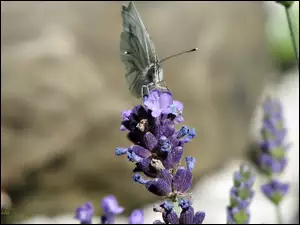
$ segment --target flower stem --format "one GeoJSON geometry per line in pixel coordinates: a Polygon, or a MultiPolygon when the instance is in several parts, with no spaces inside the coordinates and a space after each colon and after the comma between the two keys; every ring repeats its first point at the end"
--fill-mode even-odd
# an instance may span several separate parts
{"type": "Polygon", "coordinates": [[[281,212],[280,207],[278,204],[276,207],[276,214],[277,220],[277,224],[283,224],[281,212]]]}
{"type": "Polygon", "coordinates": [[[299,71],[299,61],[297,47],[296,38],[295,36],[293,27],[292,22],[290,11],[288,6],[287,8],[285,5],[285,11],[288,23],[289,30],[291,39],[292,41],[293,48],[295,55],[298,69],[299,71]]]}
{"type": "Polygon", "coordinates": [[[173,202],[174,210],[179,218],[180,215],[181,209],[179,206],[179,201],[177,197],[173,202]]]}

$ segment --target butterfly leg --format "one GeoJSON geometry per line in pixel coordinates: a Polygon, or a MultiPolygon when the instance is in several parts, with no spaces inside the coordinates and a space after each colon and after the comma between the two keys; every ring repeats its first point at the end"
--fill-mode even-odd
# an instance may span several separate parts
{"type": "Polygon", "coordinates": [[[141,95],[143,99],[146,95],[148,95],[150,91],[149,90],[149,85],[142,85],[141,90],[141,95]]]}

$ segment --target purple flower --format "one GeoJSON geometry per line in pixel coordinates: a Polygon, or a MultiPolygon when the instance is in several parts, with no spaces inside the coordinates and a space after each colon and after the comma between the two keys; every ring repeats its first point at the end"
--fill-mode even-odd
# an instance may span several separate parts
{"type": "Polygon", "coordinates": [[[230,204],[227,208],[227,224],[249,224],[249,220],[250,216],[248,208],[254,196],[254,192],[252,189],[254,183],[255,177],[253,176],[249,167],[245,165],[241,165],[239,171],[234,173],[234,185],[230,191],[230,204]]]}
{"type": "Polygon", "coordinates": [[[129,218],[129,224],[143,224],[144,222],[144,216],[143,211],[142,211],[138,209],[136,210],[134,210],[131,214],[129,218]]]}
{"type": "MultiPolygon", "coordinates": [[[[121,115],[122,117],[122,121],[128,121],[129,119],[130,114],[131,116],[132,110],[126,110],[124,111],[123,111],[121,115]]],[[[126,131],[127,129],[122,123],[120,129],[122,131],[126,131]]]]}
{"type": "Polygon", "coordinates": [[[155,118],[159,117],[162,114],[169,114],[170,112],[170,106],[171,106],[173,102],[172,98],[172,94],[170,92],[166,91],[152,90],[154,91],[151,91],[146,99],[145,98],[144,105],[153,112],[150,114],[155,118]]]}
{"type": "Polygon", "coordinates": [[[196,159],[193,157],[190,156],[186,157],[187,170],[188,169],[191,173],[196,163],[196,159]]]}
{"type": "Polygon", "coordinates": [[[174,115],[175,117],[174,122],[177,124],[181,123],[185,120],[184,119],[182,115],[183,109],[184,107],[182,103],[176,100],[174,100],[172,105],[168,108],[170,108],[170,113],[174,115]]]}
{"type": "MultiPolygon", "coordinates": [[[[257,153],[257,162],[260,168],[268,177],[272,177],[275,175],[280,175],[285,169],[287,164],[287,160],[286,153],[290,145],[285,140],[287,134],[287,130],[284,126],[283,115],[283,111],[282,106],[279,100],[275,98],[268,97],[265,101],[263,107],[264,111],[263,126],[261,130],[262,141],[260,145],[260,149],[257,153]]],[[[289,185],[273,179],[269,183],[261,185],[261,189],[265,196],[271,200],[275,205],[278,205],[287,193],[289,188],[289,185]]]]}
{"type": "MultiPolygon", "coordinates": [[[[183,153],[184,144],[192,140],[196,136],[194,128],[193,130],[185,126],[182,127],[179,131],[175,132],[175,126],[174,122],[166,116],[162,116],[156,119],[152,126],[147,127],[147,132],[143,132],[138,129],[134,128],[129,132],[128,137],[135,144],[129,148],[116,148],[115,155],[122,155],[126,154],[129,160],[136,163],[136,167],[135,171],[140,172],[144,172],[147,176],[154,177],[156,176],[156,171],[155,173],[151,172],[149,175],[149,171],[153,171],[151,162],[153,158],[161,161],[163,168],[170,169],[176,167],[180,161],[183,153]]],[[[128,120],[123,123],[126,128],[130,129],[130,120],[128,120]]],[[[137,124],[133,122],[137,120],[133,120],[132,124],[137,124]]],[[[148,117],[149,121],[152,120],[148,117]]],[[[132,110],[133,112],[136,110],[132,110]]]]}
{"type": "Polygon", "coordinates": [[[260,167],[266,174],[270,175],[274,174],[278,174],[282,173],[285,168],[287,164],[287,160],[286,158],[278,159],[275,158],[270,155],[271,154],[262,153],[259,158],[258,160],[260,167]]]}
{"type": "Polygon", "coordinates": [[[131,110],[127,110],[122,113],[124,116],[120,127],[124,127],[123,130],[127,130],[131,132],[139,132],[142,134],[148,131],[154,123],[154,119],[151,115],[151,112],[141,105],[137,105],[131,110]]]}
{"type": "Polygon", "coordinates": [[[289,145],[285,140],[287,133],[287,131],[283,123],[283,112],[281,104],[279,100],[275,98],[268,97],[264,102],[263,109],[264,110],[263,125],[261,132],[262,140],[260,144],[260,149],[256,155],[256,161],[261,170],[268,175],[277,174],[281,174],[285,168],[287,163],[286,155],[289,145]]]}
{"type": "Polygon", "coordinates": [[[191,207],[191,202],[188,200],[180,200],[179,205],[182,209],[179,220],[180,220],[180,224],[202,224],[204,219],[205,219],[205,212],[201,211],[200,211],[195,214],[194,215],[194,210],[192,206],[191,207]]]}
{"type": "MultiPolygon", "coordinates": [[[[169,91],[153,90],[148,95],[143,97],[143,105],[137,105],[132,110],[122,112],[122,130],[128,130],[127,138],[134,144],[128,148],[116,148],[115,155],[127,155],[127,158],[136,165],[133,171],[135,173],[131,179],[136,182],[145,186],[146,189],[153,194],[164,198],[174,202],[185,197],[190,197],[188,192],[192,183],[192,171],[195,167],[196,159],[193,157],[186,157],[186,168],[180,165],[184,150],[184,146],[194,138],[196,137],[195,129],[183,125],[180,130],[176,131],[176,124],[183,122],[183,103],[172,99],[172,95],[169,91]],[[145,175],[149,178],[144,178],[140,173],[145,175]]],[[[162,214],[165,223],[178,224],[182,220],[184,224],[189,220],[194,224],[201,224],[205,215],[203,212],[198,212],[194,215],[194,209],[187,203],[189,207],[183,207],[182,212],[182,219],[179,218],[173,208],[165,202],[161,205],[159,210],[162,214]]],[[[164,224],[160,221],[155,221],[154,224],[164,224]]]]}
{"type": "Polygon", "coordinates": [[[192,169],[194,166],[195,161],[193,157],[187,157],[186,160],[188,170],[183,167],[179,167],[173,176],[166,168],[162,170],[158,173],[157,178],[150,180],[144,180],[140,174],[136,174],[133,176],[133,180],[143,185],[147,188],[149,192],[159,196],[170,196],[183,195],[187,193],[191,186],[192,182],[192,169]]]}
{"type": "MultiPolygon", "coordinates": [[[[163,221],[167,224],[202,224],[205,217],[205,213],[201,211],[200,211],[195,214],[194,215],[194,210],[192,206],[191,205],[189,200],[183,200],[183,199],[179,201],[179,206],[182,208],[179,219],[178,216],[174,210],[172,205],[166,201],[159,206],[154,206],[154,211],[157,212],[161,212],[162,214],[163,221]]],[[[165,224],[157,219],[155,222],[154,220],[154,224],[165,224]]]]}
{"type": "Polygon", "coordinates": [[[128,159],[136,164],[135,172],[144,172],[147,176],[156,177],[160,169],[173,169],[177,167],[182,157],[184,144],[188,143],[196,136],[195,129],[184,126],[178,131],[175,130],[176,119],[179,119],[182,114],[183,104],[177,101],[173,101],[171,93],[166,91],[153,90],[145,100],[145,106],[141,105],[136,106],[131,110],[127,110],[122,113],[123,117],[122,125],[129,131],[128,136],[129,140],[133,142],[134,146],[127,148],[117,148],[114,155],[123,155],[127,154],[128,159]],[[153,159],[161,161],[162,166],[153,168],[153,159]]]}
{"type": "Polygon", "coordinates": [[[177,215],[175,211],[173,210],[173,206],[169,204],[169,203],[165,201],[165,202],[160,205],[161,208],[163,208],[162,216],[165,223],[168,224],[179,224],[179,220],[177,215]]]}
{"type": "Polygon", "coordinates": [[[278,205],[287,193],[289,189],[289,184],[285,183],[281,183],[280,181],[275,180],[271,180],[270,182],[261,186],[261,189],[265,196],[269,199],[276,205],[278,205]]]}
{"type": "Polygon", "coordinates": [[[77,208],[75,212],[75,219],[79,220],[81,224],[92,224],[92,218],[94,214],[94,210],[92,204],[90,203],[85,203],[85,204],[77,208]]]}
{"type": "Polygon", "coordinates": [[[101,223],[104,224],[112,224],[114,223],[115,215],[122,213],[124,210],[124,208],[120,207],[116,199],[113,195],[108,195],[110,196],[106,196],[101,202],[101,206],[103,210],[103,214],[101,217],[101,223]]]}

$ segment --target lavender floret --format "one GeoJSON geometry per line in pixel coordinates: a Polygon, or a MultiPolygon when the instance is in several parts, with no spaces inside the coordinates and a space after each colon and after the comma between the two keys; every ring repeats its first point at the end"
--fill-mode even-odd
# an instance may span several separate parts
{"type": "Polygon", "coordinates": [[[103,214],[101,217],[101,223],[104,224],[113,224],[115,219],[115,216],[118,214],[122,213],[124,210],[124,208],[120,207],[116,199],[113,195],[108,195],[110,196],[106,196],[101,202],[101,206],[103,210],[103,214]]]}
{"type": "Polygon", "coordinates": [[[283,183],[277,180],[271,180],[270,182],[261,186],[261,189],[265,196],[272,201],[275,205],[279,205],[279,204],[283,198],[288,192],[289,188],[289,184],[287,183],[283,183]]]}
{"type": "Polygon", "coordinates": [[[92,224],[92,218],[94,214],[94,210],[92,204],[88,202],[83,205],[78,207],[75,211],[75,219],[79,220],[81,224],[92,224]]]}
{"type": "Polygon", "coordinates": [[[129,224],[143,224],[144,222],[144,215],[143,211],[142,211],[138,209],[137,209],[133,211],[129,217],[129,224]]]}

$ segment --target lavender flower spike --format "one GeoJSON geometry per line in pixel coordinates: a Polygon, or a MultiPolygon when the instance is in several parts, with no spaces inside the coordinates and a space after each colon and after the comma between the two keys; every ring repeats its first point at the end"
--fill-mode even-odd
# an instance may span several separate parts
{"type": "Polygon", "coordinates": [[[263,126],[261,130],[261,135],[262,139],[259,150],[256,154],[256,159],[257,163],[260,168],[265,174],[269,176],[273,174],[281,174],[285,168],[287,164],[286,153],[288,149],[289,145],[286,141],[285,138],[287,134],[286,128],[284,127],[283,118],[282,108],[281,104],[279,100],[274,98],[269,97],[264,101],[263,110],[264,108],[263,126]]]}
{"type": "Polygon", "coordinates": [[[81,206],[76,209],[75,214],[75,219],[79,220],[81,224],[92,224],[92,218],[94,214],[94,210],[92,204],[88,202],[81,206]]]}
{"type": "Polygon", "coordinates": [[[120,207],[116,199],[113,195],[108,195],[110,196],[106,196],[101,202],[101,206],[103,210],[103,214],[101,217],[101,223],[104,224],[112,224],[114,223],[115,215],[122,213],[124,210],[124,208],[120,207]]]}
{"type": "Polygon", "coordinates": [[[252,189],[252,187],[254,183],[254,177],[251,173],[250,169],[245,165],[241,165],[239,171],[234,173],[234,187],[231,189],[230,194],[230,204],[227,208],[227,223],[230,224],[249,224],[250,216],[249,209],[248,209],[251,202],[254,196],[254,192],[252,189]]]}

